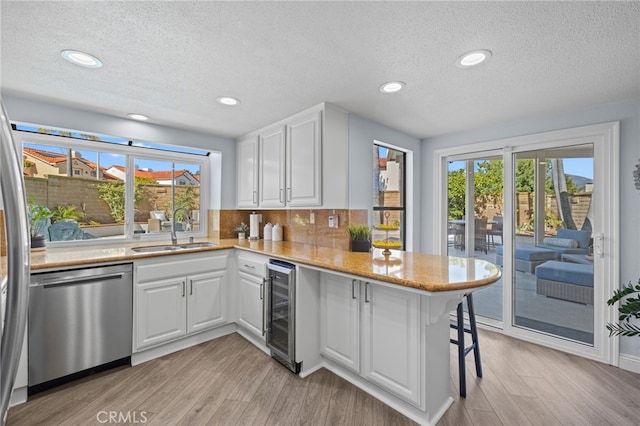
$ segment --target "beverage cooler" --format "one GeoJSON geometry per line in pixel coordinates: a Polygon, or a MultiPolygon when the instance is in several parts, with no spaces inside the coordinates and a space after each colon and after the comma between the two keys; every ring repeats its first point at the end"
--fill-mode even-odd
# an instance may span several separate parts
{"type": "Polygon", "coordinates": [[[301,362],[296,362],[295,349],[295,265],[280,260],[269,260],[268,269],[266,312],[267,317],[266,342],[272,356],[286,367],[296,374],[300,373],[301,362]]]}

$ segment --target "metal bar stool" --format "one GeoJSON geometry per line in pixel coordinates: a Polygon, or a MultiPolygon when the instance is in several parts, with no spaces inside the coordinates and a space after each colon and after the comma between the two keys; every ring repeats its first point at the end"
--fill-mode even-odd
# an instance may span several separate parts
{"type": "Polygon", "coordinates": [[[458,346],[459,382],[460,396],[466,399],[466,380],[465,357],[473,349],[477,377],[482,377],[482,370],[476,323],[472,297],[471,292],[464,296],[466,300],[469,319],[469,328],[464,327],[464,313],[462,300],[457,307],[457,321],[450,324],[450,327],[457,330],[457,339],[450,339],[450,342],[458,346]],[[465,332],[471,334],[472,342],[471,346],[465,347],[465,332]]]}

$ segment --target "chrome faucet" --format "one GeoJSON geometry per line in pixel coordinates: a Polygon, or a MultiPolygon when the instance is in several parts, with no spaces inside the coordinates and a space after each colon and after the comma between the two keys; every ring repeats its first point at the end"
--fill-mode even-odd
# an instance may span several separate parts
{"type": "Polygon", "coordinates": [[[192,220],[187,209],[183,207],[177,207],[173,212],[173,214],[171,220],[171,239],[172,245],[176,245],[177,243],[176,228],[176,213],[181,210],[185,212],[187,220],[189,224],[192,224],[192,220]]]}

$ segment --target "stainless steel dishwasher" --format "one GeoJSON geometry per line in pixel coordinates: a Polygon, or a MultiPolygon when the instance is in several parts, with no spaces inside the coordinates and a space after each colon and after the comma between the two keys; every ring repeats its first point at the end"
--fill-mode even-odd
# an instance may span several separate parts
{"type": "Polygon", "coordinates": [[[132,351],[132,264],[77,269],[38,274],[32,274],[29,293],[28,352],[28,376],[29,393],[34,393],[90,372],[97,367],[104,368],[117,365],[129,364],[132,351]]]}

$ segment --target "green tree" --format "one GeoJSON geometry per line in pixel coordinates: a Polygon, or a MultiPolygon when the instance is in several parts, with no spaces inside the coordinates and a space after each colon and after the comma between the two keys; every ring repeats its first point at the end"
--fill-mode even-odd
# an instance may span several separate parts
{"type": "MultiPolygon", "coordinates": [[[[196,191],[194,186],[190,185],[176,188],[175,204],[174,208],[182,207],[189,211],[199,208],[198,201],[199,195],[196,191]]],[[[186,220],[186,218],[183,211],[179,211],[176,215],[176,219],[180,221],[186,220]]]]}
{"type": "Polygon", "coordinates": [[[474,208],[476,214],[481,215],[486,209],[488,204],[496,205],[501,203],[503,195],[503,160],[484,160],[476,163],[476,169],[474,177],[474,191],[476,199],[474,208]]]}
{"type": "Polygon", "coordinates": [[[465,213],[465,169],[459,169],[461,170],[449,171],[448,176],[448,216],[449,220],[462,219],[465,213]]]}
{"type": "MultiPolygon", "coordinates": [[[[534,193],[534,159],[521,159],[516,161],[516,173],[515,180],[517,192],[523,192],[534,193]]],[[[553,182],[551,176],[551,166],[550,162],[546,162],[545,171],[545,193],[552,196],[555,192],[553,182]]],[[[580,190],[571,179],[570,177],[566,177],[567,191],[568,194],[576,194],[580,192],[580,190]]]]}
{"type": "MultiPolygon", "coordinates": [[[[124,182],[116,181],[107,181],[109,182],[98,183],[96,186],[100,194],[100,198],[109,206],[111,215],[116,223],[124,223],[125,219],[125,186],[124,182]]],[[[136,177],[134,181],[134,203],[137,203],[145,198],[147,193],[144,184],[148,183],[148,179],[136,177]]]]}

